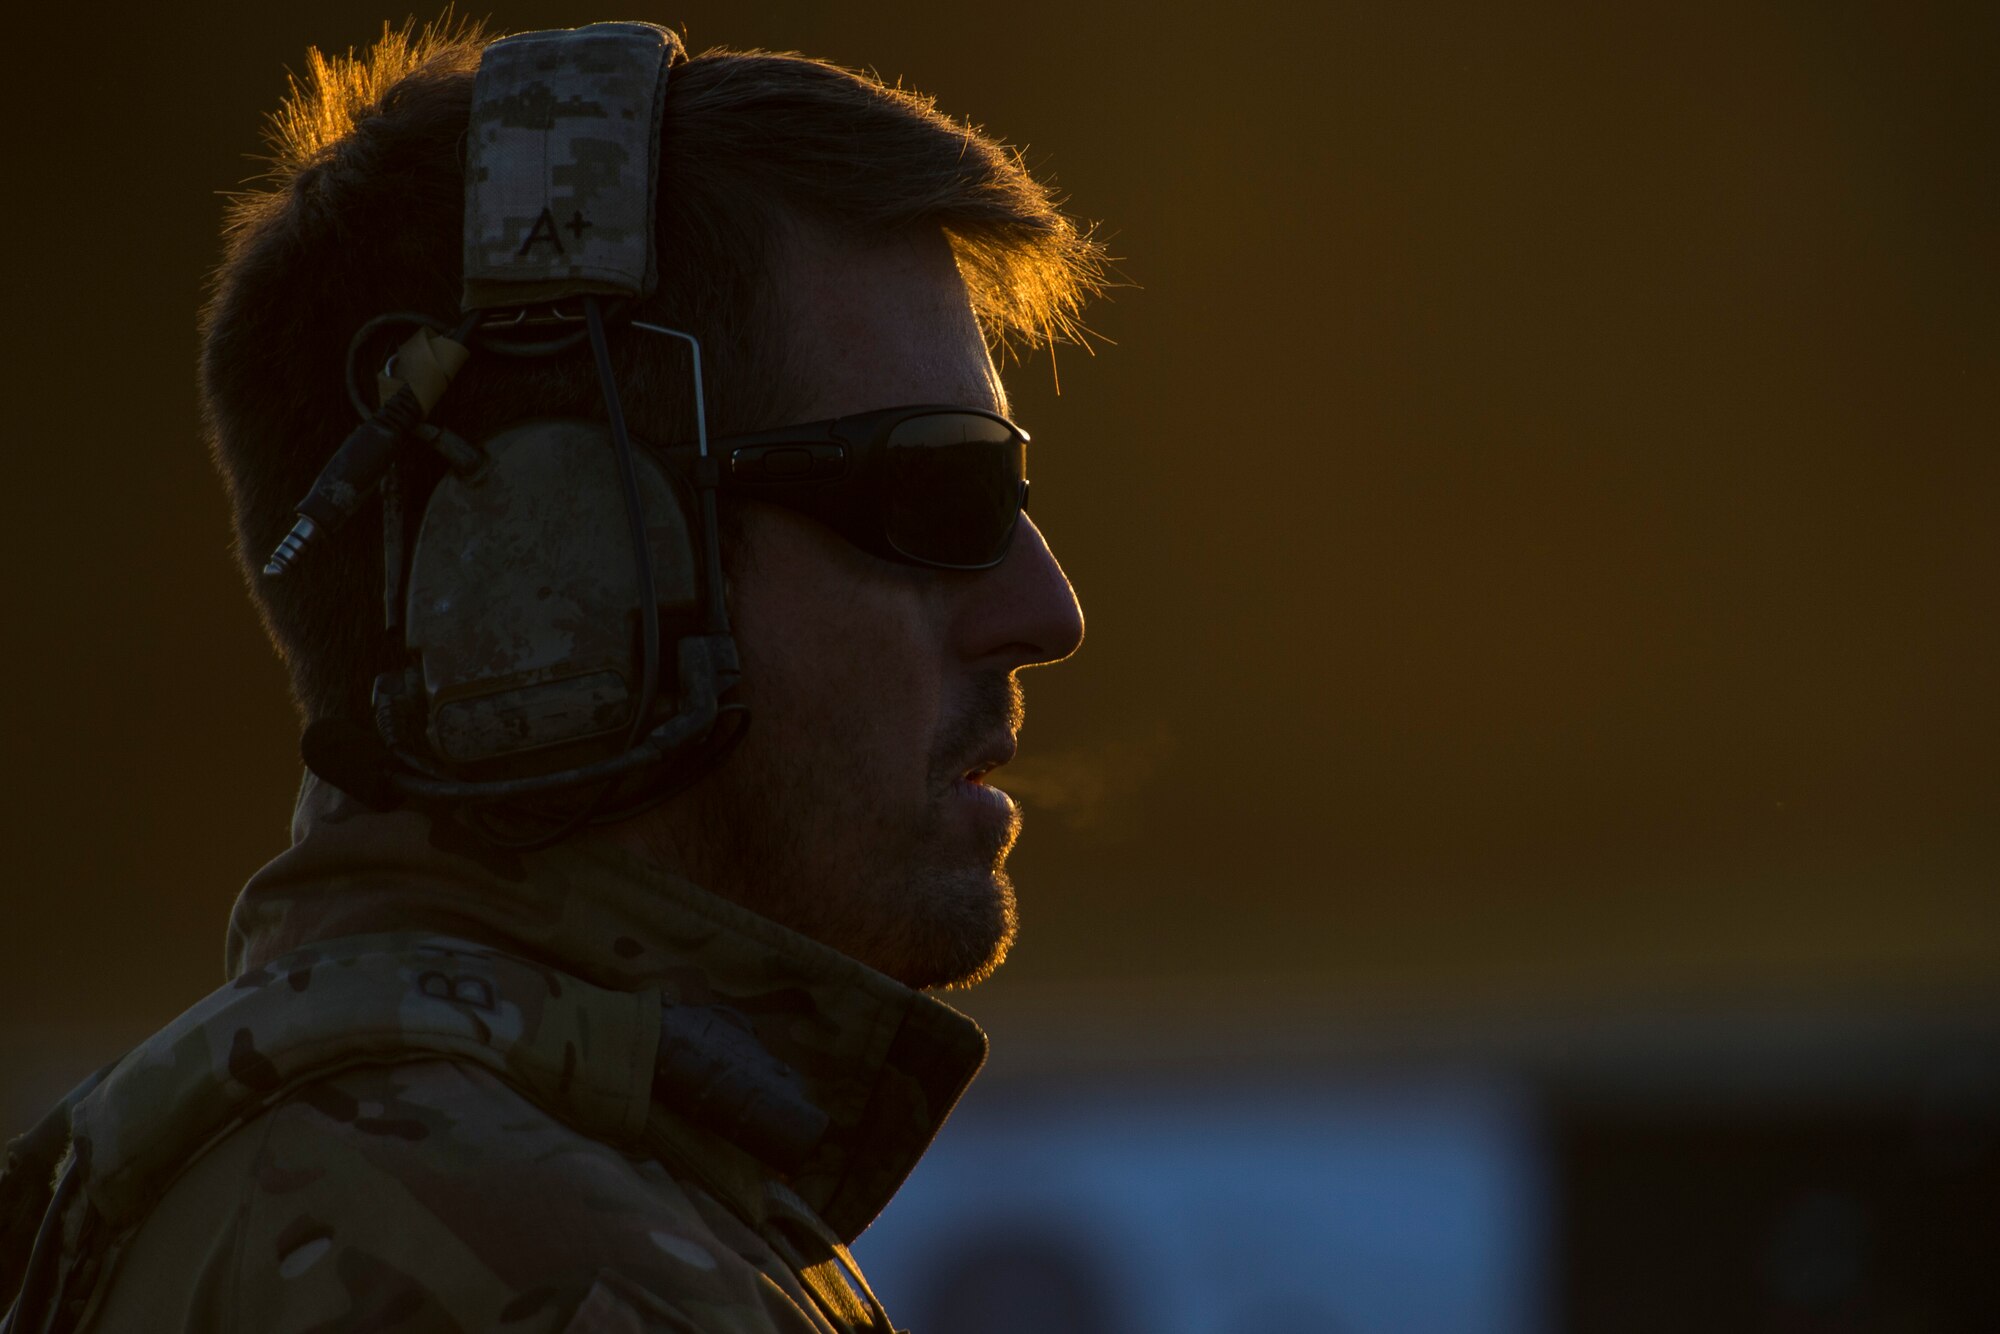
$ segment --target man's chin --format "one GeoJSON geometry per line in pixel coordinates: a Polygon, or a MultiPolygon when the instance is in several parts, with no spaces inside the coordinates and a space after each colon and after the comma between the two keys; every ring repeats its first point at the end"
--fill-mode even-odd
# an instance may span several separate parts
{"type": "Polygon", "coordinates": [[[990,975],[1005,958],[1016,934],[1016,892],[1003,867],[1019,825],[1018,811],[974,833],[941,833],[936,826],[897,853],[867,860],[827,857],[823,841],[801,837],[758,837],[760,831],[788,829],[784,820],[743,816],[752,805],[737,789],[738,783],[710,781],[693,790],[689,804],[676,803],[613,833],[625,846],[723,896],[919,990],[970,987],[990,975]]]}
{"type": "Polygon", "coordinates": [[[877,957],[865,960],[905,985],[918,989],[956,990],[968,988],[988,978],[1005,959],[1017,934],[1018,918],[1014,888],[1004,869],[970,869],[912,877],[902,918],[869,952],[877,957]]]}

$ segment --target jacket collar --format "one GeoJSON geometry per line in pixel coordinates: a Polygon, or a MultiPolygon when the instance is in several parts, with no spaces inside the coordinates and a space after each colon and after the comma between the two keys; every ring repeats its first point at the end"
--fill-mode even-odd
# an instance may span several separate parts
{"type": "Polygon", "coordinates": [[[828,1115],[831,1128],[789,1184],[844,1240],[856,1236],[894,1195],[985,1058],[986,1038],[970,1018],[838,952],[712,894],[597,838],[577,838],[531,854],[496,850],[451,820],[410,811],[374,812],[308,774],[295,809],[291,847],[251,878],[231,913],[225,962],[232,978],[306,944],[375,932],[421,930],[478,941],[616,990],[660,989],[667,1005],[724,1006],[772,1057],[795,1072],[806,1095],[828,1115]]]}

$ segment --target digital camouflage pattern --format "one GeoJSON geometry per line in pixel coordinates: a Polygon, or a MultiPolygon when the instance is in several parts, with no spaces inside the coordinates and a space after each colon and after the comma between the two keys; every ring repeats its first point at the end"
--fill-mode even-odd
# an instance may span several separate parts
{"type": "Polygon", "coordinates": [[[686,57],[677,35],[644,23],[601,23],[574,30],[529,33],[496,41],[485,49],[477,76],[467,147],[464,253],[465,310],[522,305],[582,294],[649,296],[658,282],[651,213],[658,175],[657,137],[669,67],[686,57]]]}
{"type": "Polygon", "coordinates": [[[968,1019],[852,960],[592,840],[529,854],[503,853],[419,813],[373,813],[309,777],[288,851],[250,881],[232,916],[227,962],[234,979],[125,1058],[74,1108],[54,1291],[63,1326],[106,1331],[699,1331],[727,1334],[891,1328],[845,1250],[905,1178],[984,1057],[985,1038],[968,1019]]]}

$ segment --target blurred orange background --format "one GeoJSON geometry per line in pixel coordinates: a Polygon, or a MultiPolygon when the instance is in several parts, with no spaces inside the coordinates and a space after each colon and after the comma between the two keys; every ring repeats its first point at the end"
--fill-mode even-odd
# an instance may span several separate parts
{"type": "MultiPolygon", "coordinates": [[[[926,5],[690,4],[672,12],[692,42],[799,48],[912,84],[1016,143],[1110,239],[1131,285],[1094,313],[1100,353],[1038,357],[1010,373],[1020,418],[1035,432],[1036,513],[1082,593],[1091,635],[1076,661],[1029,677],[1023,944],[992,992],[1081,980],[1256,977],[1356,997],[1516,998],[1576,1006],[1737,990],[1956,998],[1989,993],[2000,958],[1996,657],[1996,124],[1991,7],[1714,5],[1668,16],[1592,5],[1327,7],[1311,16],[1031,4],[964,12],[926,5]]],[[[7,500],[16,637],[4,1013],[19,1024],[159,1018],[217,981],[221,925],[235,886],[281,844],[296,770],[295,722],[227,555],[226,511],[195,430],[193,326],[225,193],[255,173],[258,125],[308,48],[369,43],[383,12],[346,4],[219,7],[204,24],[43,33],[13,207],[17,439],[7,500]]],[[[503,30],[588,21],[586,6],[500,6],[503,30]]]]}
{"type": "MultiPolygon", "coordinates": [[[[2000,1011],[2000,746],[1996,407],[2000,237],[2000,10],[1982,4],[1412,5],[1246,7],[687,2],[634,15],[563,3],[495,5],[501,30],[637,16],[684,25],[691,44],[790,48],[879,71],[1014,142],[1109,239],[1128,284],[1092,317],[1102,342],[1011,369],[1017,416],[1034,434],[1035,514],[1079,589],[1091,630],[1078,659],[1028,677],[1029,722],[1014,782],[1030,818],[1017,861],[1023,941],[997,980],[957,1000],[996,1030],[996,1071],[1268,1046],[1278,1060],[1340,1052],[1629,1050],[1657,1031],[1770,1035],[1757,1060],[1852,1064],[1850,1053],[1994,1032],[2000,1011]]],[[[11,1132],[40,1102],[219,983],[222,930],[235,888],[286,840],[298,727],[229,557],[226,509],[196,431],[194,327],[225,194],[255,174],[258,126],[308,49],[368,44],[392,12],[338,0],[312,6],[208,5],[197,19],[122,25],[45,10],[20,32],[11,204],[15,441],[5,496],[12,620],[8,908],[0,942],[0,1085],[11,1132]]]]}
{"type": "MultiPolygon", "coordinates": [[[[2000,1067],[2000,523],[1995,400],[2000,308],[2000,11],[1987,4],[1399,5],[1291,7],[713,3],[629,13],[563,3],[495,5],[504,31],[632,16],[685,25],[690,44],[790,48],[879,71],[1014,142],[1108,238],[1128,284],[1092,316],[1101,342],[1011,368],[1017,417],[1034,433],[1035,514],[1080,591],[1091,629],[1078,659],[1028,677],[1029,723],[1011,782],[1030,818],[1015,864],[1025,928],[1013,961],[961,1003],[995,1031],[994,1079],[1133,1069],[1342,1068],[1419,1060],[1505,1071],[1551,1089],[1682,1111],[1712,1097],[1793,1099],[1806,1118],[1909,1097],[1938,1068],[1973,1069],[1986,1108],[2000,1067]]],[[[12,625],[7,911],[0,937],[0,1108],[9,1134],[64,1087],[219,983],[223,924],[237,886],[286,841],[298,728],[230,558],[226,509],[196,431],[194,328],[225,195],[255,174],[258,128],[308,49],[367,45],[396,12],[339,0],[308,7],[222,4],[141,25],[44,9],[14,33],[13,442],[4,497],[12,625]]],[[[1652,1141],[1583,1136],[1568,1160],[1616,1168],[1652,1141]]],[[[1714,1151],[1755,1161],[1771,1147],[1753,1136],[1714,1151]]]]}

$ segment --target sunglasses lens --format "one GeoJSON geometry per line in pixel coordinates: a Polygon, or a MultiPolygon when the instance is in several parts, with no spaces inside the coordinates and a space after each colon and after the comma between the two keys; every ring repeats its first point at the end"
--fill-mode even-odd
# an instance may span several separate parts
{"type": "Polygon", "coordinates": [[[1025,471],[1025,441],[1002,421],[970,413],[939,412],[909,419],[895,427],[887,440],[883,465],[884,536],[896,550],[916,560],[949,567],[978,568],[995,564],[1005,555],[1020,509],[1025,471]]]}

